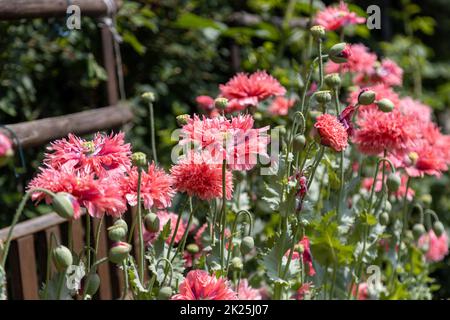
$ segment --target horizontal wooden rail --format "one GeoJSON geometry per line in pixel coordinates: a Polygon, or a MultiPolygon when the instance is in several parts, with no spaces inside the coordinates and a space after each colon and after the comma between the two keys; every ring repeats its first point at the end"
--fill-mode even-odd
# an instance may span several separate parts
{"type": "Polygon", "coordinates": [[[89,110],[67,115],[42,119],[26,122],[8,125],[6,126],[17,135],[18,139],[24,148],[38,146],[43,144],[51,140],[67,136],[70,132],[79,135],[121,126],[129,122],[133,119],[133,114],[130,106],[124,105],[119,105],[89,110]]]}
{"type": "MultiPolygon", "coordinates": [[[[66,10],[69,5],[75,5],[80,6],[81,16],[86,16],[97,17],[107,15],[107,6],[103,0],[0,0],[0,20],[9,20],[25,18],[29,18],[62,17],[66,15],[66,10]]],[[[118,9],[123,1],[115,0],[116,6],[118,9]]]]}

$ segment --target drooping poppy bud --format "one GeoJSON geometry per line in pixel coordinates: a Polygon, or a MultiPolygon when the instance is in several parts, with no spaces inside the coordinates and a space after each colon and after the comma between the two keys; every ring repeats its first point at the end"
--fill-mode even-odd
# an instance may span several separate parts
{"type": "Polygon", "coordinates": [[[376,94],[374,91],[365,89],[361,91],[358,97],[358,103],[361,105],[369,105],[375,102],[376,94]]]}
{"type": "Polygon", "coordinates": [[[158,300],[169,300],[173,293],[172,288],[167,286],[163,286],[165,287],[161,287],[158,293],[158,297],[157,295],[158,300]]]}
{"type": "Polygon", "coordinates": [[[435,221],[433,224],[433,230],[437,237],[439,238],[444,232],[444,225],[439,221],[435,221]]]}
{"type": "Polygon", "coordinates": [[[386,182],[388,189],[391,192],[396,192],[399,188],[401,184],[401,178],[396,174],[392,173],[388,175],[386,182]]]}
{"type": "Polygon", "coordinates": [[[329,59],[336,63],[343,63],[347,62],[348,58],[351,54],[351,51],[349,46],[345,43],[339,43],[332,46],[329,51],[329,59]]]}
{"type": "Polygon", "coordinates": [[[423,224],[415,224],[413,227],[412,232],[415,240],[418,240],[422,235],[426,233],[425,226],[424,228],[423,224]]]}
{"type": "Polygon", "coordinates": [[[386,212],[382,212],[379,217],[379,223],[383,226],[387,226],[389,223],[389,214],[386,212]]]}
{"type": "Polygon", "coordinates": [[[294,137],[293,142],[293,151],[297,153],[297,152],[301,152],[304,148],[306,144],[306,140],[305,136],[301,134],[298,134],[294,137]]]}
{"type": "Polygon", "coordinates": [[[62,245],[58,246],[52,250],[52,259],[55,266],[58,271],[63,271],[67,269],[68,267],[72,265],[73,261],[73,257],[71,251],[66,247],[62,245]]]}
{"type": "Polygon", "coordinates": [[[96,273],[89,273],[86,277],[84,283],[84,293],[92,297],[96,294],[100,286],[100,282],[101,282],[99,275],[96,273]]]}
{"type": "Polygon", "coordinates": [[[144,225],[147,231],[153,233],[160,231],[160,220],[158,216],[155,213],[151,212],[144,217],[144,225]]]}
{"type": "Polygon", "coordinates": [[[113,246],[109,251],[108,257],[111,262],[115,264],[119,264],[123,262],[128,256],[131,251],[132,247],[131,245],[125,242],[115,242],[113,246]]]}
{"type": "Polygon", "coordinates": [[[390,112],[394,109],[394,105],[392,101],[386,98],[384,98],[376,102],[376,104],[381,111],[386,112],[390,112]]]}
{"type": "Polygon", "coordinates": [[[59,192],[53,197],[52,202],[52,206],[55,212],[60,216],[65,219],[78,218],[80,209],[80,206],[78,202],[75,197],[68,193],[64,192],[59,192]]]}
{"type": "Polygon", "coordinates": [[[240,245],[240,249],[242,254],[245,255],[249,253],[253,250],[254,246],[254,241],[253,237],[249,236],[247,236],[243,238],[240,245]]]}

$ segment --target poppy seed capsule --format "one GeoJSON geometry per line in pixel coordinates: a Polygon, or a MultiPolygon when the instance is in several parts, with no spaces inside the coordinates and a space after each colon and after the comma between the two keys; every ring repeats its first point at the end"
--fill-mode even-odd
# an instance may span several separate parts
{"type": "Polygon", "coordinates": [[[62,245],[60,245],[53,249],[52,254],[52,259],[55,266],[58,271],[63,271],[67,269],[68,267],[72,265],[73,261],[73,257],[71,251],[66,247],[62,245]]]}
{"type": "Polygon", "coordinates": [[[391,173],[387,178],[386,182],[388,189],[391,192],[397,192],[401,184],[401,178],[397,175],[393,173],[391,173]]]}
{"type": "Polygon", "coordinates": [[[332,46],[329,51],[329,59],[336,63],[343,63],[347,62],[348,58],[351,55],[350,50],[347,44],[345,43],[339,43],[332,46]]]}
{"type": "Polygon", "coordinates": [[[333,73],[325,76],[324,80],[326,85],[331,88],[336,88],[340,87],[341,83],[341,79],[338,73],[333,73]]]}
{"type": "Polygon", "coordinates": [[[194,254],[198,253],[200,249],[198,245],[194,243],[189,244],[186,248],[186,249],[190,254],[194,254]]]}
{"type": "Polygon", "coordinates": [[[385,207],[384,209],[386,212],[390,212],[392,209],[392,204],[388,201],[385,202],[385,207]]]}
{"type": "Polygon", "coordinates": [[[155,100],[155,96],[153,92],[144,92],[141,96],[142,99],[147,102],[154,102],[155,100]]]}
{"type": "Polygon", "coordinates": [[[379,217],[379,223],[383,226],[387,226],[389,223],[389,214],[386,212],[382,212],[379,217]]]}
{"type": "Polygon", "coordinates": [[[298,134],[294,137],[293,142],[293,151],[296,152],[300,152],[304,149],[306,142],[306,140],[305,136],[301,134],[298,134]]]}
{"type": "Polygon", "coordinates": [[[384,98],[380,100],[375,102],[379,109],[380,110],[387,113],[387,112],[391,112],[394,108],[394,105],[392,101],[386,98],[384,98]]]}
{"type": "Polygon", "coordinates": [[[224,110],[228,105],[228,99],[223,97],[219,97],[214,100],[214,104],[216,108],[220,110],[224,110]]]}
{"type": "Polygon", "coordinates": [[[233,257],[231,261],[231,269],[235,271],[240,271],[244,268],[243,267],[242,259],[238,257],[233,257]]]}
{"type": "Polygon", "coordinates": [[[439,221],[435,221],[433,224],[433,230],[437,237],[440,237],[444,232],[444,225],[439,221]]]}
{"type": "Polygon", "coordinates": [[[155,213],[151,212],[144,217],[144,225],[147,231],[153,233],[160,231],[160,220],[158,216],[155,213]]]}
{"type": "Polygon", "coordinates": [[[115,264],[119,264],[123,262],[128,256],[128,255],[131,251],[132,246],[130,244],[123,242],[116,242],[113,246],[109,251],[108,257],[111,262],[115,264]]]}
{"type": "Polygon", "coordinates": [[[189,119],[190,119],[190,116],[187,114],[181,114],[183,115],[178,115],[176,118],[177,124],[181,127],[187,124],[189,119]]]}
{"type": "Polygon", "coordinates": [[[243,238],[240,245],[240,250],[243,255],[245,255],[249,253],[253,250],[254,246],[254,240],[251,236],[247,236],[243,238]]]}
{"type": "Polygon", "coordinates": [[[316,39],[322,39],[324,38],[326,34],[325,29],[323,26],[319,25],[315,25],[310,28],[311,35],[316,39]]]}
{"type": "Polygon", "coordinates": [[[126,237],[127,233],[127,231],[123,228],[120,226],[114,226],[114,225],[109,228],[108,229],[108,238],[113,241],[118,241],[122,240],[126,237]]]}
{"type": "Polygon", "coordinates": [[[364,90],[362,91],[361,91],[358,97],[358,103],[361,105],[368,105],[372,104],[375,100],[376,96],[375,92],[371,90],[364,90]]]}
{"type": "Polygon", "coordinates": [[[143,167],[147,165],[147,158],[145,153],[141,152],[134,152],[131,157],[132,163],[134,166],[139,167],[143,167]]]}
{"type": "Polygon", "coordinates": [[[424,228],[423,224],[415,224],[413,227],[412,232],[415,240],[418,240],[422,235],[426,233],[425,226],[424,228]]]}
{"type": "Polygon", "coordinates": [[[71,194],[63,192],[59,192],[53,197],[52,202],[52,206],[54,210],[57,214],[63,218],[68,219],[72,218],[75,214],[74,209],[74,205],[76,205],[76,200],[71,194]]]}
{"type": "Polygon", "coordinates": [[[332,98],[331,93],[331,92],[327,90],[322,90],[324,91],[317,91],[315,94],[316,100],[320,103],[324,104],[330,102],[332,98]]]}
{"type": "Polygon", "coordinates": [[[119,219],[116,220],[113,225],[114,226],[120,227],[124,229],[127,234],[128,230],[128,226],[125,220],[119,218],[119,219]]]}
{"type": "Polygon", "coordinates": [[[173,293],[172,288],[167,286],[163,287],[161,287],[158,293],[158,297],[157,295],[158,300],[169,300],[173,293]]]}
{"type": "Polygon", "coordinates": [[[100,280],[101,282],[99,275],[95,273],[91,273],[85,278],[84,285],[85,285],[84,292],[86,295],[93,296],[97,293],[98,290],[100,285],[100,280]]]}

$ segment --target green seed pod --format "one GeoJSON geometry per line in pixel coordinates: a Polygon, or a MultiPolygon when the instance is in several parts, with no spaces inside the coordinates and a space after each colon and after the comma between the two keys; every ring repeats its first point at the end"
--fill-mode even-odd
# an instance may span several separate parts
{"type": "Polygon", "coordinates": [[[160,220],[158,216],[154,213],[150,212],[144,218],[144,225],[147,231],[153,233],[160,231],[160,220]]]}
{"type": "Polygon", "coordinates": [[[161,287],[158,293],[158,297],[157,295],[158,300],[169,300],[171,297],[173,293],[172,288],[167,286],[163,286],[165,287],[161,287]]]}
{"type": "Polygon", "coordinates": [[[189,119],[190,119],[190,116],[187,114],[181,114],[183,115],[178,115],[176,118],[177,124],[181,127],[187,124],[189,119]]]}
{"type": "Polygon", "coordinates": [[[389,214],[386,212],[382,212],[379,217],[379,222],[381,225],[386,226],[389,224],[389,214]]]}
{"type": "Polygon", "coordinates": [[[131,251],[132,247],[130,244],[123,242],[116,242],[113,246],[109,251],[108,257],[111,262],[115,264],[119,264],[123,262],[128,256],[128,255],[131,251]]]}
{"type": "Polygon", "coordinates": [[[123,228],[127,234],[128,230],[128,226],[126,222],[126,221],[120,218],[118,219],[114,222],[113,226],[117,226],[123,228]]]}
{"type": "Polygon", "coordinates": [[[424,228],[423,224],[415,224],[413,227],[412,232],[415,240],[418,240],[422,235],[426,233],[425,226],[424,228]]]}
{"type": "Polygon", "coordinates": [[[306,144],[306,140],[305,136],[301,134],[298,134],[294,137],[293,142],[293,151],[297,153],[297,152],[301,152],[304,148],[306,144]]]}
{"type": "Polygon", "coordinates": [[[194,243],[190,243],[192,244],[187,245],[186,249],[190,254],[194,254],[198,253],[200,249],[198,245],[194,243]]]}
{"type": "Polygon", "coordinates": [[[380,110],[384,112],[390,112],[394,109],[394,105],[392,101],[386,98],[384,98],[380,100],[375,102],[379,109],[380,110]]]}
{"type": "Polygon", "coordinates": [[[93,296],[96,294],[99,288],[101,280],[100,279],[99,275],[95,273],[91,273],[85,278],[84,285],[85,285],[84,289],[84,293],[92,297],[93,296]]]}
{"type": "Polygon", "coordinates": [[[57,214],[63,218],[67,219],[71,219],[74,216],[75,212],[75,207],[79,206],[76,200],[71,194],[63,192],[59,192],[53,197],[52,202],[52,206],[54,210],[57,214]]]}
{"type": "Polygon", "coordinates": [[[147,102],[154,102],[155,100],[155,96],[153,92],[144,92],[141,96],[142,99],[147,102]]]}
{"type": "Polygon", "coordinates": [[[55,266],[58,271],[63,271],[67,269],[68,267],[72,265],[73,261],[73,257],[71,251],[66,247],[62,245],[58,246],[52,250],[52,259],[55,266]]]}
{"type": "Polygon", "coordinates": [[[245,255],[249,253],[253,250],[254,246],[254,241],[253,237],[249,236],[246,236],[242,239],[241,243],[240,248],[242,254],[245,255]]]}
{"type": "Polygon", "coordinates": [[[226,109],[226,108],[228,105],[228,99],[223,97],[219,97],[214,100],[214,104],[217,109],[222,110],[226,109]]]}
{"type": "Polygon", "coordinates": [[[331,73],[333,74],[329,74],[324,77],[325,84],[330,88],[336,88],[340,87],[341,83],[341,79],[338,73],[331,73]]]}
{"type": "Polygon", "coordinates": [[[386,183],[389,191],[392,192],[396,192],[399,188],[401,184],[401,177],[393,173],[390,173],[387,178],[386,183]]]}
{"type": "Polygon", "coordinates": [[[329,90],[325,90],[321,91],[317,91],[315,94],[316,100],[320,103],[324,104],[330,102],[332,98],[331,93],[329,90]]]}
{"type": "Polygon", "coordinates": [[[385,206],[384,210],[387,212],[391,212],[392,208],[392,204],[388,201],[385,202],[385,206]]]}
{"type": "Polygon", "coordinates": [[[443,234],[445,229],[443,223],[439,221],[435,221],[433,224],[433,230],[437,237],[439,237],[443,234]]]}
{"type": "Polygon", "coordinates": [[[376,94],[374,91],[370,90],[364,90],[362,91],[361,91],[358,97],[358,103],[361,105],[369,105],[375,102],[376,94]]]}
{"type": "Polygon", "coordinates": [[[120,241],[124,239],[126,237],[127,233],[125,229],[119,226],[110,226],[112,227],[108,228],[108,238],[113,241],[120,241]]]}
{"type": "Polygon", "coordinates": [[[137,167],[145,167],[147,164],[147,158],[145,153],[141,152],[136,152],[134,153],[133,153],[131,158],[132,160],[132,164],[137,167]]]}
{"type": "Polygon", "coordinates": [[[323,26],[319,25],[315,25],[310,28],[311,35],[316,39],[322,39],[324,38],[326,34],[325,29],[323,26]]]}
{"type": "Polygon", "coordinates": [[[329,51],[329,59],[336,63],[343,63],[347,62],[348,58],[350,55],[350,49],[346,43],[338,43],[331,47],[329,51]]]}
{"type": "Polygon", "coordinates": [[[232,270],[236,271],[240,271],[244,268],[243,267],[242,259],[238,257],[235,257],[231,259],[231,264],[230,266],[232,270]]]}

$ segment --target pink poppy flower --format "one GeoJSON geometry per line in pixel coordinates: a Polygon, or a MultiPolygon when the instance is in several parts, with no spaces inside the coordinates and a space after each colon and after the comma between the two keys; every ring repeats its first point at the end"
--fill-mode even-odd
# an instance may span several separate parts
{"type": "Polygon", "coordinates": [[[262,297],[260,291],[251,287],[249,284],[247,279],[241,279],[239,285],[237,292],[238,298],[240,300],[262,300],[262,297]]]}
{"type": "Polygon", "coordinates": [[[298,300],[304,300],[306,294],[308,294],[313,286],[313,283],[311,282],[307,282],[303,284],[302,284],[292,297],[293,299],[298,300]]]}
{"type": "Polygon", "coordinates": [[[117,134],[105,135],[97,133],[92,141],[88,141],[71,134],[65,139],[58,140],[52,143],[48,148],[50,152],[45,155],[44,163],[51,167],[57,169],[63,166],[70,166],[78,170],[83,170],[89,172],[94,172],[99,176],[106,174],[106,172],[111,171],[125,172],[131,166],[131,149],[130,144],[125,144],[124,139],[124,133],[121,132],[117,134]]]}
{"type": "Polygon", "coordinates": [[[278,96],[273,100],[272,104],[268,107],[268,112],[273,115],[278,115],[283,116],[288,115],[288,112],[291,107],[295,105],[295,100],[293,99],[288,99],[282,96],[278,96]]]}
{"type": "Polygon", "coordinates": [[[286,93],[286,89],[274,78],[265,71],[258,71],[252,74],[240,73],[236,75],[225,84],[221,84],[219,87],[222,96],[229,100],[229,106],[227,112],[239,111],[244,109],[248,106],[256,106],[260,102],[270,97],[283,95],[286,93]]]}
{"type": "Polygon", "coordinates": [[[423,123],[427,123],[432,121],[432,111],[431,107],[409,97],[399,99],[399,108],[402,113],[415,117],[418,121],[423,123]]]}
{"type": "Polygon", "coordinates": [[[335,116],[328,114],[323,114],[317,118],[316,122],[314,126],[317,130],[320,136],[322,145],[327,146],[331,148],[336,151],[340,151],[344,150],[348,145],[348,135],[346,129],[342,124],[335,116]]]}
{"type": "Polygon", "coordinates": [[[418,245],[419,247],[427,249],[425,256],[427,261],[434,262],[438,262],[443,260],[448,253],[448,237],[446,231],[438,238],[432,229],[428,233],[421,236],[418,241],[418,245]]]}
{"type": "MultiPolygon", "coordinates": [[[[208,153],[198,153],[192,152],[189,156],[181,159],[178,164],[174,165],[171,169],[171,174],[173,178],[175,189],[181,192],[185,192],[190,196],[195,196],[203,200],[209,200],[222,197],[222,164],[215,164],[208,153]]],[[[233,188],[232,173],[227,169],[225,173],[226,198],[231,200],[233,188]]]]}
{"type": "Polygon", "coordinates": [[[349,11],[347,4],[342,1],[338,6],[329,6],[324,9],[317,14],[315,19],[315,23],[322,26],[327,30],[333,31],[339,29],[348,25],[363,24],[367,20],[363,17],[359,17],[356,13],[349,11]]]}
{"type": "MultiPolygon", "coordinates": [[[[28,184],[27,191],[36,188],[44,188],[55,193],[61,192],[65,192],[73,196],[77,203],[74,206],[75,213],[74,218],[79,218],[81,213],[80,206],[85,207],[91,216],[98,218],[105,214],[117,217],[121,216],[127,209],[123,193],[119,184],[114,179],[108,178],[96,179],[93,173],[84,173],[80,171],[75,172],[73,168],[69,167],[62,167],[58,170],[48,167],[40,170],[42,171],[28,184]]],[[[45,199],[47,203],[51,203],[51,198],[40,191],[32,194],[32,200],[39,202],[40,200],[45,199]]]]}
{"type": "Polygon", "coordinates": [[[363,282],[359,284],[359,287],[356,285],[353,286],[352,291],[352,295],[358,300],[367,300],[369,299],[368,284],[365,282],[363,282]],[[355,291],[358,290],[358,292],[355,291]]]}
{"type": "Polygon", "coordinates": [[[228,281],[222,278],[216,278],[214,275],[212,276],[207,272],[203,270],[192,270],[187,275],[184,281],[179,285],[179,293],[171,297],[172,300],[237,300],[237,295],[230,287],[228,281]]]}
{"type": "Polygon", "coordinates": [[[13,149],[13,145],[11,141],[7,136],[0,132],[0,158],[4,157],[8,157],[12,155],[14,153],[13,149]]]}
{"type": "MultiPolygon", "coordinates": [[[[172,197],[176,194],[172,187],[172,180],[171,176],[165,173],[163,169],[158,168],[154,163],[148,165],[147,171],[142,170],[141,185],[141,195],[144,206],[146,209],[150,210],[154,207],[158,209],[164,209],[170,206],[172,197]]],[[[132,206],[137,206],[138,173],[137,168],[134,167],[128,171],[128,177],[125,177],[122,183],[127,201],[132,206]]]]}
{"type": "MultiPolygon", "coordinates": [[[[170,225],[171,231],[169,237],[165,242],[170,243],[175,231],[178,215],[172,212],[164,210],[156,212],[160,220],[160,231],[152,233],[144,229],[144,239],[145,243],[153,243],[156,239],[167,223],[170,221],[170,225]]],[[[181,220],[178,227],[177,232],[174,239],[174,243],[176,244],[180,242],[185,232],[186,228],[186,223],[182,220],[181,220]]]]}
{"type": "MultiPolygon", "coordinates": [[[[303,251],[302,253],[303,263],[308,265],[309,273],[308,271],[309,276],[313,276],[317,273],[316,272],[313,266],[312,256],[310,246],[309,238],[305,235],[299,242],[297,245],[301,247],[303,251]]],[[[300,259],[300,253],[296,250],[295,250],[292,255],[292,260],[296,260],[300,259]]],[[[289,249],[285,254],[286,257],[288,257],[290,253],[289,249]]]]}

